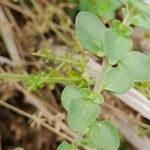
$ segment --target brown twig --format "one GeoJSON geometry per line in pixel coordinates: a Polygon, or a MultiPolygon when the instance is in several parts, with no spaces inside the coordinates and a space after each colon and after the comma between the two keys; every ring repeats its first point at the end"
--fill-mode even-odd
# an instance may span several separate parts
{"type": "Polygon", "coordinates": [[[7,103],[2,100],[0,101],[0,105],[5,107],[23,116],[32,120],[38,124],[44,127],[54,133],[58,135],[71,142],[73,142],[73,139],[68,136],[65,134],[57,130],[48,124],[44,122],[43,121],[41,118],[31,115],[13,106],[7,103]]]}

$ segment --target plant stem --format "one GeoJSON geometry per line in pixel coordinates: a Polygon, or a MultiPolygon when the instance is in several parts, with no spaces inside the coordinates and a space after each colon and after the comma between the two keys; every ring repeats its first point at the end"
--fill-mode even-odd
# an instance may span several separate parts
{"type": "Polygon", "coordinates": [[[83,65],[79,62],[81,61],[77,61],[66,58],[60,57],[55,57],[55,60],[63,62],[72,64],[77,65],[83,65]]]}
{"type": "MultiPolygon", "coordinates": [[[[67,63],[76,65],[83,66],[83,64],[79,61],[67,58],[63,57],[59,57],[54,55],[55,56],[51,59],[53,60],[67,63]]],[[[42,54],[38,53],[31,53],[35,56],[41,57],[46,59],[46,56],[42,54]]]]}
{"type": "MultiPolygon", "coordinates": [[[[9,80],[22,81],[26,81],[31,80],[33,79],[34,81],[34,77],[30,75],[13,74],[5,73],[0,73],[0,80],[9,80]]],[[[45,81],[45,82],[56,83],[70,83],[75,82],[79,80],[78,78],[75,78],[61,77],[46,76],[45,81]]]]}
{"type": "Polygon", "coordinates": [[[94,92],[99,93],[102,91],[102,87],[103,81],[105,78],[107,71],[108,67],[108,63],[106,58],[104,57],[101,69],[98,73],[98,74],[94,88],[94,92]]]}
{"type": "Polygon", "coordinates": [[[74,141],[75,145],[79,145],[80,143],[81,138],[82,139],[84,135],[81,133],[77,133],[74,141]]]}
{"type": "Polygon", "coordinates": [[[135,11],[133,7],[128,13],[124,19],[123,23],[122,24],[126,26],[129,26],[131,23],[134,15],[134,11],[135,11]]]}
{"type": "Polygon", "coordinates": [[[4,73],[0,73],[0,80],[9,80],[22,81],[26,81],[30,79],[30,75],[24,75],[18,74],[4,73]]]}

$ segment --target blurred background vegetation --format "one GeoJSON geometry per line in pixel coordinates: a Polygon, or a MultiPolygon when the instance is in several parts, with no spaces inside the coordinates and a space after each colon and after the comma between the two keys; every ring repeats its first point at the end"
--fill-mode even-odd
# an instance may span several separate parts
{"type": "MultiPolygon", "coordinates": [[[[122,21],[125,12],[121,10],[124,8],[124,1],[120,0],[36,0],[0,0],[0,73],[8,73],[8,76],[4,77],[11,82],[3,81],[0,82],[0,99],[18,108],[47,120],[48,118],[41,113],[41,108],[48,111],[56,118],[49,123],[53,128],[62,131],[67,135],[72,135],[71,131],[67,128],[66,121],[66,115],[61,105],[60,98],[61,92],[65,85],[72,84],[76,84],[82,87],[86,87],[90,84],[92,87],[94,80],[87,74],[87,63],[89,60],[89,56],[88,52],[84,51],[80,45],[76,37],[74,24],[77,13],[81,11],[88,11],[98,16],[108,28],[112,25],[112,20],[117,19],[122,21]],[[34,103],[34,96],[38,97],[39,101],[34,103]]],[[[35,149],[40,150],[55,150],[58,145],[62,140],[61,136],[57,135],[42,128],[31,120],[17,114],[3,107],[0,107],[0,137],[1,149],[10,150],[18,146],[22,147],[26,150],[31,150],[35,149]]],[[[106,105],[116,110],[122,111],[132,123],[140,137],[150,137],[150,122],[134,110],[107,92],[103,93],[106,98],[106,105]]],[[[134,44],[134,49],[141,51],[147,55],[150,55],[150,32],[142,28],[136,27],[132,35],[132,37],[134,44]]],[[[149,99],[150,97],[150,83],[137,83],[135,86],[136,89],[149,99]]],[[[121,145],[119,150],[131,150],[136,149],[125,136],[120,132],[121,145]]],[[[110,110],[101,117],[109,119],[113,118],[113,114],[110,110]]],[[[90,59],[91,59],[100,64],[102,59],[90,54],[90,59]]]]}

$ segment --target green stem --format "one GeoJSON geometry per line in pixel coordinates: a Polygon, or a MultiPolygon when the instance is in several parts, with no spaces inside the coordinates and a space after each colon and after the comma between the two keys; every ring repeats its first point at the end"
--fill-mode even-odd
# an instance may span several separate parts
{"type": "Polygon", "coordinates": [[[82,139],[84,135],[81,133],[77,133],[74,141],[75,145],[79,145],[81,140],[82,139]]]}
{"type": "Polygon", "coordinates": [[[77,65],[82,65],[80,62],[72,60],[66,58],[60,57],[55,57],[54,59],[58,61],[64,62],[77,65]]]}
{"type": "Polygon", "coordinates": [[[98,73],[97,79],[95,84],[94,91],[94,92],[99,93],[102,91],[102,85],[106,75],[108,67],[108,63],[106,58],[104,58],[103,61],[101,69],[98,73]]]}
{"type": "Polygon", "coordinates": [[[134,15],[134,11],[135,11],[133,7],[128,13],[124,19],[123,23],[122,24],[126,26],[129,26],[131,23],[134,15]]]}
{"type": "Polygon", "coordinates": [[[26,75],[14,74],[4,73],[0,73],[0,80],[10,80],[21,81],[25,81],[30,79],[32,77],[30,75],[26,75]]]}
{"type": "MultiPolygon", "coordinates": [[[[82,65],[80,61],[73,60],[63,57],[59,57],[54,55],[52,59],[53,60],[67,63],[72,64],[78,65],[81,66],[82,65]]],[[[42,57],[42,58],[46,58],[47,57],[43,54],[37,53],[31,53],[35,56],[42,57]]]]}
{"type": "Polygon", "coordinates": [[[79,80],[78,78],[71,78],[57,77],[49,77],[46,82],[55,83],[70,83],[75,82],[79,80]]]}
{"type": "MultiPolygon", "coordinates": [[[[33,77],[33,81],[34,80],[33,76],[29,75],[12,74],[2,73],[0,75],[0,79],[3,80],[8,80],[23,81],[27,81],[32,79],[33,77]]],[[[52,77],[48,76],[45,78],[45,82],[56,83],[70,83],[75,82],[79,80],[78,78],[74,78],[60,77],[52,77]]]]}

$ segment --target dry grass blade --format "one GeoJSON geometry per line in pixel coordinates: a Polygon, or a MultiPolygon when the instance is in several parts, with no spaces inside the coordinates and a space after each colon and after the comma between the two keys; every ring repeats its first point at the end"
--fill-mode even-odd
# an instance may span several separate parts
{"type": "Polygon", "coordinates": [[[10,56],[14,62],[15,64],[19,64],[21,63],[21,59],[17,50],[17,47],[14,40],[12,31],[9,25],[9,23],[6,16],[5,17],[5,13],[4,13],[2,8],[0,5],[0,29],[2,37],[5,43],[7,49],[10,55],[10,56]]]}
{"type": "MultiPolygon", "coordinates": [[[[7,103],[2,100],[0,101],[0,105],[5,107],[25,117],[32,120],[36,123],[38,124],[36,125],[40,125],[54,133],[67,140],[72,143],[74,142],[74,139],[63,133],[59,131],[50,125],[46,123],[40,118],[36,116],[32,115],[29,114],[11,105],[7,103]]],[[[79,144],[79,146],[83,147],[85,150],[92,150],[92,149],[85,146],[79,144]]]]}
{"type": "Polygon", "coordinates": [[[31,115],[13,106],[1,100],[0,103],[0,105],[5,107],[23,116],[33,120],[33,121],[42,126],[46,128],[52,132],[64,138],[65,139],[66,139],[71,142],[73,142],[73,139],[68,136],[65,134],[57,130],[48,124],[44,122],[43,121],[42,119],[33,115],[31,115]]]}

